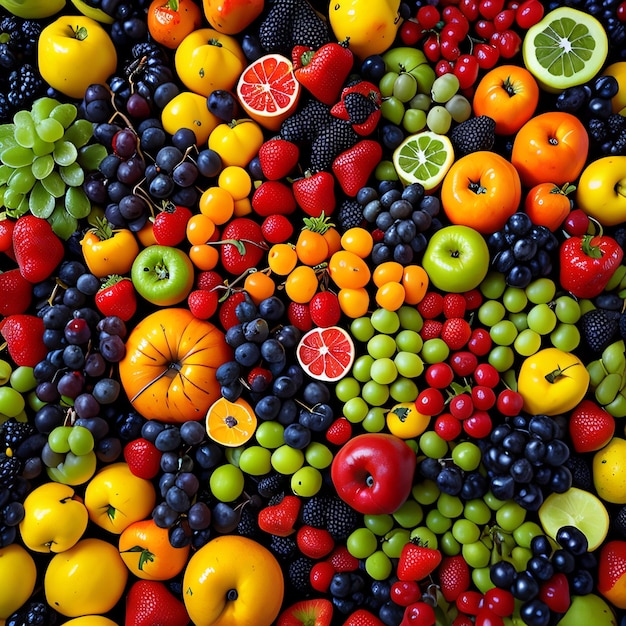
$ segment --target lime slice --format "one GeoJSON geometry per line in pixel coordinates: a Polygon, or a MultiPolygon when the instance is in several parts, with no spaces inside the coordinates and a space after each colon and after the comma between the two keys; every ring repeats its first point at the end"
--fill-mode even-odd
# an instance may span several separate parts
{"type": "Polygon", "coordinates": [[[428,130],[407,137],[393,152],[393,164],[400,180],[406,185],[414,183],[421,183],[426,190],[432,190],[440,184],[454,160],[454,152],[452,144],[446,135],[441,135],[428,130]]]}
{"type": "Polygon", "coordinates": [[[573,487],[563,493],[554,493],[548,496],[538,511],[539,518],[545,532],[554,539],[561,526],[570,525],[577,527],[587,538],[590,552],[598,548],[606,538],[609,528],[609,516],[606,508],[600,499],[591,493],[577,488],[573,487]]]}
{"type": "Polygon", "coordinates": [[[560,7],[548,13],[543,19],[528,30],[524,38],[522,50],[525,65],[546,91],[555,92],[587,82],[599,72],[605,62],[608,52],[608,38],[603,26],[596,18],[584,12],[568,7],[560,7]]]}

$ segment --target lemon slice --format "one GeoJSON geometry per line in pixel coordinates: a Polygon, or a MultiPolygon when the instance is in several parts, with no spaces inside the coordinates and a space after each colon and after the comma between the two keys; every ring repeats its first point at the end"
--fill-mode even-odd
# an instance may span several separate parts
{"type": "Polygon", "coordinates": [[[446,135],[441,135],[428,130],[407,137],[393,152],[393,164],[399,178],[404,185],[416,183],[421,183],[426,191],[434,189],[440,184],[454,160],[454,152],[452,144],[446,135]]]}
{"type": "Polygon", "coordinates": [[[609,529],[609,516],[606,508],[600,499],[591,493],[577,488],[573,487],[563,493],[553,493],[547,497],[538,512],[539,518],[545,532],[554,539],[561,526],[570,525],[577,527],[587,537],[589,552],[597,549],[602,543],[606,537],[609,529]]]}
{"type": "Polygon", "coordinates": [[[608,54],[608,38],[603,26],[596,18],[582,11],[568,7],[560,7],[548,13],[543,19],[528,30],[524,38],[522,49],[524,62],[527,68],[546,91],[557,92],[573,86],[580,85],[588,81],[596,75],[602,67],[608,54]]]}

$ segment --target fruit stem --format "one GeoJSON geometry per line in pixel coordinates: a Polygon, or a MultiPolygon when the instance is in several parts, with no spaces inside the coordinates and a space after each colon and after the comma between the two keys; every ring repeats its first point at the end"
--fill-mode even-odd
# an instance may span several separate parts
{"type": "Polygon", "coordinates": [[[564,372],[571,368],[579,363],[573,363],[561,369],[559,365],[555,370],[554,370],[545,375],[545,379],[550,383],[553,384],[560,378],[564,376],[564,372]]]}

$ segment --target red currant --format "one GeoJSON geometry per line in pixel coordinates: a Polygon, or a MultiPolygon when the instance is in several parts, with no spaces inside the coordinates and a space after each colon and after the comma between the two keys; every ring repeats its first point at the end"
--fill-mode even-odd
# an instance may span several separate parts
{"type": "Polygon", "coordinates": [[[505,59],[509,59],[515,56],[519,51],[521,47],[522,41],[519,35],[514,30],[506,30],[500,34],[500,37],[498,41],[498,46],[500,51],[500,55],[505,59]]]}
{"type": "Polygon", "coordinates": [[[486,438],[490,433],[492,429],[492,421],[490,415],[485,411],[475,411],[472,416],[462,422],[463,429],[468,436],[480,439],[486,438]]]}
{"type": "Polygon", "coordinates": [[[445,402],[443,394],[439,389],[431,388],[427,388],[418,394],[415,404],[418,411],[424,415],[431,416],[438,415],[443,410],[445,402]]]}
{"type": "Polygon", "coordinates": [[[493,21],[496,31],[502,32],[512,27],[515,21],[515,11],[511,9],[504,9],[496,15],[493,21]]]}
{"type": "Polygon", "coordinates": [[[453,353],[449,358],[449,363],[457,376],[469,376],[474,372],[478,364],[478,360],[475,354],[469,351],[464,350],[453,353]]]}
{"type": "Polygon", "coordinates": [[[474,626],[473,622],[469,616],[459,612],[452,622],[450,626],[474,626]]]}
{"type": "Polygon", "coordinates": [[[471,395],[467,393],[456,394],[450,401],[449,406],[450,413],[458,420],[464,420],[470,417],[474,411],[474,406],[471,395]]]}
{"type": "Polygon", "coordinates": [[[402,623],[407,625],[418,626],[431,626],[436,623],[436,615],[433,607],[425,602],[417,602],[406,607],[403,618],[402,623]]]}
{"type": "Polygon", "coordinates": [[[416,16],[418,22],[425,30],[429,30],[435,27],[441,19],[441,16],[438,9],[434,6],[430,5],[424,5],[418,9],[416,16]]]}
{"type": "MultiPolygon", "coordinates": [[[[441,31],[440,36],[442,43],[447,40],[450,40],[457,44],[461,42],[467,33],[467,31],[460,22],[453,21],[445,24],[441,31]]],[[[465,21],[466,25],[467,23],[466,19],[465,21]]]]}
{"type": "Polygon", "coordinates": [[[498,394],[496,402],[496,409],[503,415],[513,417],[518,415],[522,410],[524,401],[522,396],[516,391],[509,389],[505,389],[498,394]]]}
{"type": "Polygon", "coordinates": [[[488,20],[493,20],[498,13],[503,10],[504,6],[504,0],[481,0],[479,3],[479,12],[481,16],[488,20]]]}
{"type": "Polygon", "coordinates": [[[399,33],[401,40],[405,46],[413,46],[422,38],[422,30],[417,22],[410,20],[405,20],[402,25],[399,33]]]}
{"type": "Polygon", "coordinates": [[[440,59],[435,66],[435,73],[437,77],[446,74],[453,72],[453,65],[449,61],[445,59],[440,59]]]}
{"type": "Polygon", "coordinates": [[[466,89],[474,85],[478,77],[479,69],[478,61],[474,55],[466,54],[462,54],[456,61],[453,72],[459,80],[459,85],[460,89],[466,89]]]}
{"type": "Polygon", "coordinates": [[[473,404],[476,409],[485,411],[491,409],[496,403],[496,394],[492,388],[484,385],[477,385],[472,388],[471,393],[473,404]]]}
{"type": "Polygon", "coordinates": [[[431,63],[435,63],[440,60],[441,55],[439,39],[438,35],[434,33],[430,33],[426,39],[423,45],[423,50],[424,54],[431,63]]]}
{"type": "Polygon", "coordinates": [[[495,367],[488,363],[481,363],[476,368],[474,372],[474,379],[477,384],[493,388],[500,382],[500,375],[495,367]]]}
{"type": "Polygon", "coordinates": [[[462,425],[460,421],[450,413],[444,413],[436,417],[433,427],[434,431],[445,441],[453,441],[462,433],[462,425]]]}
{"type": "Polygon", "coordinates": [[[454,61],[459,58],[461,53],[460,48],[457,41],[452,39],[444,39],[443,36],[440,40],[440,47],[441,55],[444,60],[450,61],[454,61]]]}
{"type": "MultiPolygon", "coordinates": [[[[526,0],[518,6],[516,11],[515,20],[518,26],[523,29],[526,30],[540,21],[543,17],[545,9],[542,3],[538,0],[526,0]]],[[[618,8],[618,19],[619,17],[619,6],[618,8]]],[[[626,5],[626,3],[622,3],[622,5],[626,5]]]]}
{"type": "Polygon", "coordinates": [[[391,587],[390,594],[390,599],[400,606],[406,607],[418,601],[421,597],[421,591],[417,581],[395,581],[391,587]]]}

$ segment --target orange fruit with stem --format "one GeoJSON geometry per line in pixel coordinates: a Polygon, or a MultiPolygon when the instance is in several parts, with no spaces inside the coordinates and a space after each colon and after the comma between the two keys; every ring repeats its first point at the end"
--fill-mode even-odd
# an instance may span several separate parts
{"type": "Polygon", "coordinates": [[[405,290],[405,300],[406,304],[415,305],[422,301],[428,289],[429,283],[429,277],[425,269],[418,265],[409,265],[404,268],[401,280],[405,290]]]}
{"type": "Polygon", "coordinates": [[[299,234],[296,244],[296,252],[299,259],[303,264],[310,266],[315,266],[325,261],[328,256],[328,245],[322,234],[318,232],[304,228],[299,234]]]}

